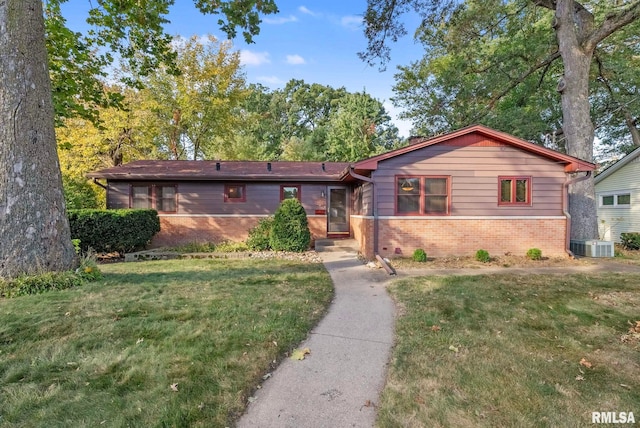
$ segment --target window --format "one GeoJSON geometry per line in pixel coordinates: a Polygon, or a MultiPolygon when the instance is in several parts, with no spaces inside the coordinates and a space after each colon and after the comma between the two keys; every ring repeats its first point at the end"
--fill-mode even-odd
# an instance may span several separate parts
{"type": "Polygon", "coordinates": [[[145,185],[143,186],[137,185],[131,187],[131,208],[138,209],[151,209],[151,186],[145,185]]]}
{"type": "Polygon", "coordinates": [[[449,214],[449,177],[437,176],[413,176],[409,177],[396,177],[396,213],[406,215],[445,215],[449,214]]]}
{"type": "Polygon", "coordinates": [[[245,185],[227,184],[224,189],[224,202],[246,202],[246,194],[245,185]]]}
{"type": "Polygon", "coordinates": [[[160,212],[176,212],[176,186],[155,186],[155,200],[156,210],[160,212]]]}
{"type": "Polygon", "coordinates": [[[499,177],[499,205],[531,205],[531,177],[499,177]]]}
{"type": "Polygon", "coordinates": [[[144,185],[131,185],[131,198],[130,207],[136,209],[155,209],[160,212],[177,212],[177,194],[175,185],[156,185],[146,184],[144,185]]]}
{"type": "Polygon", "coordinates": [[[630,193],[619,193],[621,194],[616,194],[600,195],[600,206],[605,207],[629,207],[631,203],[630,193]]]}
{"type": "Polygon", "coordinates": [[[300,195],[300,186],[298,185],[283,185],[280,189],[280,199],[281,201],[287,199],[292,199],[294,198],[300,200],[301,196],[300,195]]]}

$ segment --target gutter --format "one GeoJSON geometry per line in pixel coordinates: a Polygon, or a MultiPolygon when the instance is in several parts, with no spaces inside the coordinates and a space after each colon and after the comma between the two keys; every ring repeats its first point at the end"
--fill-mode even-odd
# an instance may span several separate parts
{"type": "Polygon", "coordinates": [[[108,187],[98,181],[98,179],[94,177],[93,179],[93,183],[102,188],[105,190],[108,190],[108,187]]]}
{"type": "Polygon", "coordinates": [[[571,216],[568,210],[568,189],[570,185],[586,180],[591,177],[592,171],[586,171],[586,175],[572,179],[567,179],[563,185],[563,213],[567,219],[567,223],[565,241],[565,250],[571,258],[575,258],[575,255],[571,252],[570,247],[571,216]]]}
{"type": "Polygon", "coordinates": [[[354,172],[354,167],[350,165],[348,171],[350,176],[359,180],[367,182],[372,185],[372,201],[374,222],[373,229],[374,229],[373,246],[374,254],[377,255],[378,253],[378,232],[379,228],[378,221],[378,212],[376,204],[376,189],[374,180],[372,178],[361,175],[354,172]]]}

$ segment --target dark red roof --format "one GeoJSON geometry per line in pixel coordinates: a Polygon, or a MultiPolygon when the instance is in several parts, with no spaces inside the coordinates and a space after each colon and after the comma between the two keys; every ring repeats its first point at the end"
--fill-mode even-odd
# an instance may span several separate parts
{"type": "Polygon", "coordinates": [[[90,178],[94,178],[114,180],[162,180],[183,181],[204,180],[202,181],[221,180],[282,181],[293,180],[316,181],[339,180],[348,167],[349,162],[303,162],[275,161],[271,162],[263,161],[201,161],[141,160],[115,167],[104,169],[86,174],[90,178]]]}

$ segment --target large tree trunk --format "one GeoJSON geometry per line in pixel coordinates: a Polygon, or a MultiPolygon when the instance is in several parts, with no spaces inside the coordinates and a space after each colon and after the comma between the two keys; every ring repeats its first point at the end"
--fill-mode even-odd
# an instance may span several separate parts
{"type": "Polygon", "coordinates": [[[75,254],[70,238],[70,232],[65,210],[60,169],[56,149],[50,79],[48,71],[42,0],[0,0],[0,277],[12,278],[24,273],[66,270],[74,266],[75,254]]]}
{"type": "MultiPolygon", "coordinates": [[[[590,28],[590,23],[576,12],[573,0],[558,0],[556,8],[556,33],[564,68],[564,76],[558,87],[561,92],[561,98],[563,117],[563,132],[566,139],[567,153],[584,160],[593,161],[594,127],[590,114],[589,89],[589,73],[594,49],[583,47],[581,41],[590,28]]],[[[595,193],[593,177],[572,185],[569,190],[569,212],[571,216],[571,239],[598,239],[598,234],[595,193]]]]}

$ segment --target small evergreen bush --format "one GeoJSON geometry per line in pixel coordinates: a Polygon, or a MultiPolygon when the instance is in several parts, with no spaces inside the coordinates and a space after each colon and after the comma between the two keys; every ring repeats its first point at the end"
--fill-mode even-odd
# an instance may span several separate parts
{"type": "Polygon", "coordinates": [[[412,257],[413,261],[420,262],[426,262],[427,260],[427,256],[426,252],[422,249],[416,249],[413,253],[412,257]]]}
{"type": "Polygon", "coordinates": [[[256,251],[265,251],[271,249],[270,242],[270,235],[273,222],[273,217],[268,217],[260,220],[256,226],[249,230],[249,234],[247,239],[245,242],[249,249],[256,251]]]}
{"type": "Polygon", "coordinates": [[[273,223],[269,238],[271,248],[276,251],[284,251],[301,252],[308,249],[311,241],[311,234],[308,225],[307,217],[304,208],[297,199],[285,199],[279,206],[274,215],[273,223]]]}
{"type": "Polygon", "coordinates": [[[542,252],[540,249],[536,248],[532,248],[527,251],[526,256],[528,258],[531,260],[541,260],[542,258],[542,252]]]}
{"type": "Polygon", "coordinates": [[[476,260],[485,263],[489,262],[491,258],[490,257],[489,252],[483,249],[478,249],[475,255],[476,260]]]}
{"type": "Polygon", "coordinates": [[[636,232],[629,232],[625,233],[621,233],[621,243],[624,248],[628,250],[640,250],[640,233],[636,232]]]}
{"type": "Polygon", "coordinates": [[[156,210],[100,210],[85,209],[81,210],[68,210],[72,238],[80,240],[80,249],[85,253],[90,247],[97,252],[117,252],[122,253],[136,251],[144,249],[153,236],[160,231],[160,222],[156,210]]]}

